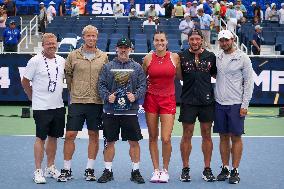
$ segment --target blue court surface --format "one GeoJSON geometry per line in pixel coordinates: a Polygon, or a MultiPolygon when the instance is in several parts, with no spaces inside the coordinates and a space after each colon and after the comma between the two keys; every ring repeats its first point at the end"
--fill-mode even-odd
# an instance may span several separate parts
{"type": "MultiPolygon", "coordinates": [[[[87,156],[87,149],[88,139],[76,139],[76,149],[72,163],[73,172],[75,179],[65,183],[59,183],[52,179],[47,179],[47,183],[43,185],[34,184],[32,179],[34,168],[33,145],[34,141],[34,137],[8,136],[0,136],[0,176],[1,180],[0,185],[0,189],[29,189],[36,188],[45,189],[49,188],[56,189],[88,189],[92,188],[109,189],[138,189],[142,188],[153,189],[157,188],[178,189],[190,188],[193,189],[253,189],[283,189],[284,178],[283,174],[284,150],[284,137],[248,137],[244,138],[244,150],[240,168],[241,183],[237,185],[231,185],[226,182],[220,182],[208,183],[202,180],[201,175],[203,167],[203,156],[200,148],[201,138],[197,137],[193,138],[193,148],[190,160],[191,162],[191,172],[192,182],[188,183],[179,182],[179,178],[182,166],[180,155],[179,146],[180,138],[172,138],[172,144],[173,148],[172,157],[169,170],[170,176],[170,182],[166,184],[155,184],[148,182],[153,169],[148,148],[148,140],[143,140],[140,142],[141,146],[141,163],[140,168],[142,175],[145,179],[146,183],[141,185],[135,184],[130,181],[131,162],[128,153],[129,146],[127,142],[118,141],[116,145],[116,155],[113,163],[114,181],[105,184],[101,184],[96,182],[88,182],[84,180],[83,175],[86,164],[87,156]]],[[[211,167],[215,176],[219,173],[221,164],[218,147],[218,137],[213,138],[214,148],[211,167]]],[[[104,141],[100,140],[101,146],[95,165],[95,170],[97,178],[101,175],[104,168],[103,162],[102,145],[104,141]]],[[[60,169],[63,165],[63,144],[64,140],[60,138],[57,153],[56,165],[60,169]]],[[[46,165],[44,161],[43,167],[46,165]]]]}

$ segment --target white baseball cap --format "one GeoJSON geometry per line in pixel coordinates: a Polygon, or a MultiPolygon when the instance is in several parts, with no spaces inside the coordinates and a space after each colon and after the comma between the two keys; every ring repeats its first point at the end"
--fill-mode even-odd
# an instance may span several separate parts
{"type": "Polygon", "coordinates": [[[50,1],[49,5],[55,5],[56,3],[52,1],[50,1]]]}
{"type": "Polygon", "coordinates": [[[197,1],[193,1],[192,4],[197,4],[197,1]]]}
{"type": "Polygon", "coordinates": [[[43,1],[42,3],[41,1],[40,5],[44,5],[43,1]]]}
{"type": "Polygon", "coordinates": [[[261,31],[262,27],[260,25],[256,25],[255,27],[255,31],[256,29],[260,29],[261,31]]]}
{"type": "Polygon", "coordinates": [[[229,5],[233,6],[234,5],[233,2],[230,2],[229,5]]]}
{"type": "Polygon", "coordinates": [[[211,1],[214,3],[215,2],[219,2],[216,0],[211,1]]]}
{"type": "Polygon", "coordinates": [[[253,1],[251,4],[252,5],[256,5],[256,2],[253,1]]]}
{"type": "Polygon", "coordinates": [[[203,4],[201,4],[197,6],[197,11],[201,9],[203,9],[203,4]]]}
{"type": "Polygon", "coordinates": [[[276,6],[276,4],[274,3],[272,3],[271,6],[272,7],[276,6]]]}
{"type": "Polygon", "coordinates": [[[135,8],[131,8],[131,12],[136,11],[135,8]]]}
{"type": "Polygon", "coordinates": [[[219,32],[218,36],[218,40],[222,39],[223,38],[230,39],[234,38],[234,36],[230,30],[223,30],[219,32]]]}
{"type": "Polygon", "coordinates": [[[189,16],[191,15],[189,13],[185,13],[184,16],[185,19],[188,15],[189,16]]]}
{"type": "Polygon", "coordinates": [[[281,7],[284,6],[284,3],[281,3],[281,7]]]}

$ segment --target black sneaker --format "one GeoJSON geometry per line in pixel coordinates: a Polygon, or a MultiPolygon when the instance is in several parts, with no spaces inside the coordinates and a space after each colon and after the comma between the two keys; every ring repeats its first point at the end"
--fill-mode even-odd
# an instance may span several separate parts
{"type": "Polygon", "coordinates": [[[190,174],[189,174],[190,172],[190,168],[186,167],[182,169],[182,173],[180,177],[180,181],[185,182],[190,182],[191,180],[190,174]]]}
{"type": "Polygon", "coordinates": [[[140,173],[139,169],[136,170],[131,172],[131,176],[130,180],[138,184],[144,184],[145,182],[143,178],[140,173]]]}
{"type": "Polygon", "coordinates": [[[84,174],[86,182],[87,181],[96,181],[96,178],[94,174],[94,169],[93,169],[87,168],[89,169],[86,169],[84,174]]]}
{"type": "Polygon", "coordinates": [[[214,182],[216,180],[213,174],[212,175],[212,171],[210,167],[208,167],[204,168],[204,170],[202,176],[203,179],[208,182],[214,182]]]}
{"type": "Polygon", "coordinates": [[[96,181],[99,183],[105,183],[114,179],[113,176],[113,172],[108,170],[109,169],[105,169],[103,172],[102,176],[96,181]]]}
{"type": "Polygon", "coordinates": [[[217,180],[220,181],[224,181],[230,177],[230,173],[229,169],[223,166],[221,166],[222,169],[220,174],[217,176],[217,180]]]}
{"type": "Polygon", "coordinates": [[[229,181],[230,184],[237,184],[241,181],[240,180],[239,174],[236,168],[232,169],[234,170],[231,170],[229,181]]]}
{"type": "Polygon", "coordinates": [[[58,182],[66,182],[68,180],[72,179],[73,177],[71,169],[70,170],[62,169],[61,168],[61,173],[59,177],[57,179],[58,182]]]}

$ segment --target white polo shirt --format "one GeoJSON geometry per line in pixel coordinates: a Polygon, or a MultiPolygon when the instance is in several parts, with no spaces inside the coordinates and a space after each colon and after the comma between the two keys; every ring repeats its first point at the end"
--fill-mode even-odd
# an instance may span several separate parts
{"type": "Polygon", "coordinates": [[[64,106],[62,97],[65,60],[63,57],[56,55],[55,58],[50,59],[46,58],[40,53],[30,59],[27,65],[23,76],[32,82],[32,110],[44,110],[60,108],[64,106]],[[54,90],[54,92],[50,91],[54,90]],[[57,79],[56,77],[57,74],[57,79]],[[50,83],[51,80],[51,85],[50,83]]]}

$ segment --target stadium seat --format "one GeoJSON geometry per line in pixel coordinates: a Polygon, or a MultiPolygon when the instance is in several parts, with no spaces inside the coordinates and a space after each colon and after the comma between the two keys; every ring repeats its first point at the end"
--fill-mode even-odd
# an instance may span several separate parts
{"type": "Polygon", "coordinates": [[[263,40],[264,38],[263,44],[266,45],[275,45],[275,40],[276,32],[272,32],[272,31],[270,32],[263,32],[262,34],[263,40]]]}
{"type": "Polygon", "coordinates": [[[60,45],[60,46],[58,50],[58,52],[69,52],[73,50],[73,48],[74,50],[73,45],[69,44],[64,44],[60,45]]]}
{"type": "Polygon", "coordinates": [[[148,53],[148,48],[147,44],[137,44],[139,45],[135,45],[134,52],[137,53],[148,53]]]}

